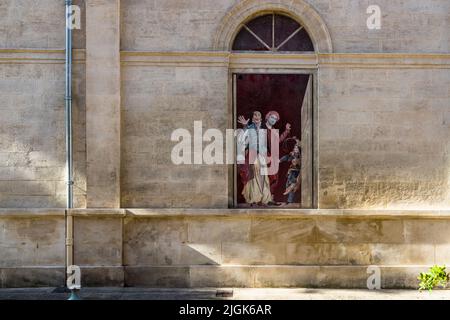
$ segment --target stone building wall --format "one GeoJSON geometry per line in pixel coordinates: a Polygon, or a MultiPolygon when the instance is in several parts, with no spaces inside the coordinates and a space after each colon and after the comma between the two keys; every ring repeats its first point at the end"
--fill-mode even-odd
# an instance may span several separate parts
{"type": "Polygon", "coordinates": [[[370,32],[365,25],[367,0],[288,0],[98,0],[74,1],[82,7],[82,30],[74,30],[74,68],[73,72],[75,199],[77,210],[65,210],[64,71],[64,0],[4,0],[0,2],[0,212],[0,287],[64,285],[65,216],[74,215],[74,263],[82,267],[83,285],[212,286],[304,286],[365,287],[369,263],[381,266],[383,288],[415,288],[417,274],[433,263],[448,264],[450,188],[450,2],[445,0],[376,1],[382,10],[382,30],[370,32]],[[178,167],[170,163],[171,131],[180,127],[192,131],[193,121],[202,120],[205,128],[229,129],[232,123],[230,73],[245,69],[257,72],[309,71],[315,74],[317,128],[318,210],[255,210],[228,209],[231,183],[226,165],[178,167]],[[239,23],[258,8],[281,8],[304,18],[319,53],[288,57],[280,55],[229,54],[223,41],[234,31],[226,28],[239,23]]]}
{"type": "MultiPolygon", "coordinates": [[[[449,112],[450,98],[449,93],[450,73],[447,66],[434,66],[432,57],[408,66],[408,57],[400,54],[397,59],[387,55],[380,61],[370,61],[370,56],[351,57],[336,64],[319,64],[318,108],[319,112],[319,208],[350,208],[445,207],[450,204],[449,191],[449,112]]],[[[383,14],[382,30],[367,30],[365,10],[369,1],[346,1],[335,3],[328,1],[308,1],[324,20],[330,32],[334,53],[449,53],[449,2],[435,1],[425,4],[421,1],[379,3],[383,14]]],[[[199,11],[189,10],[195,3],[170,1],[161,4],[154,2],[131,1],[122,4],[122,51],[187,51],[191,52],[214,50],[213,42],[221,17],[237,3],[232,1],[204,2],[199,11]]],[[[153,104],[156,96],[158,102],[168,89],[159,86],[160,77],[166,78],[171,90],[187,90],[178,80],[175,72],[167,72],[167,68],[156,65],[139,82],[141,101],[147,101],[147,114],[159,109],[159,103],[153,104]]],[[[137,195],[136,188],[152,193],[151,188],[138,186],[157,178],[133,179],[131,166],[128,162],[128,134],[126,129],[123,133],[126,162],[124,166],[122,188],[127,199],[129,193],[137,195]]],[[[213,199],[203,197],[200,189],[194,205],[189,197],[184,197],[186,206],[216,207],[226,203],[219,200],[215,192],[210,194],[213,199]]],[[[206,92],[197,81],[198,69],[194,67],[181,69],[193,92],[206,92]]],[[[224,120],[229,112],[226,99],[206,100],[206,109],[218,112],[224,120]]],[[[225,97],[227,88],[225,76],[218,79],[211,67],[202,72],[215,77],[219,84],[213,92],[216,97],[225,97]]],[[[163,191],[165,197],[176,199],[185,189],[182,180],[170,184],[169,193],[163,191]]],[[[133,156],[133,167],[151,167],[149,153],[141,160],[133,156]]],[[[186,171],[185,177],[190,177],[189,170],[173,166],[158,173],[166,180],[169,172],[186,171]]],[[[173,125],[179,121],[170,111],[178,112],[179,104],[164,105],[173,125]]],[[[123,100],[134,101],[128,98],[128,80],[124,80],[123,100]]],[[[138,109],[131,102],[125,109],[126,115],[138,109]]],[[[132,203],[131,207],[148,205],[146,199],[132,203]]],[[[205,176],[200,184],[206,188],[212,184],[205,176]]],[[[184,91],[185,101],[197,101],[184,91]]],[[[149,140],[146,132],[140,131],[141,138],[149,140]]],[[[170,132],[168,127],[166,135],[156,134],[165,140],[170,132]]],[[[138,70],[125,68],[127,75],[138,70]]],[[[151,149],[160,157],[161,149],[151,149]]],[[[163,206],[172,206],[167,201],[161,200],[163,206]]],[[[227,184],[218,179],[216,184],[227,184]]],[[[190,119],[190,127],[195,119],[190,119]]],[[[173,130],[180,126],[172,125],[173,130]]]]}
{"type": "MultiPolygon", "coordinates": [[[[378,266],[381,277],[381,288],[418,288],[417,276],[432,264],[448,265],[450,237],[448,231],[450,224],[450,212],[433,210],[426,211],[400,210],[273,210],[269,215],[266,210],[193,209],[156,209],[82,210],[68,211],[74,218],[74,264],[81,266],[81,285],[86,286],[209,287],[306,287],[367,288],[368,266],[378,266]]],[[[64,210],[0,209],[0,239],[2,246],[0,265],[0,287],[64,286],[64,210]]]]}
{"type": "Polygon", "coordinates": [[[373,208],[433,208],[448,207],[450,203],[450,138],[450,98],[449,94],[450,80],[450,69],[438,69],[419,66],[409,69],[394,66],[390,69],[382,68],[322,68],[320,74],[320,98],[319,121],[320,143],[320,192],[319,196],[321,207],[334,208],[352,208],[356,207],[373,208]]]}
{"type": "MultiPolygon", "coordinates": [[[[368,0],[343,0],[339,1],[321,0],[307,0],[306,3],[310,4],[326,23],[331,35],[334,51],[341,53],[377,53],[382,52],[409,53],[448,53],[450,49],[450,37],[448,33],[450,26],[449,14],[450,4],[445,0],[432,0],[422,1],[418,0],[400,1],[381,0],[374,3],[368,0]],[[368,30],[366,26],[366,9],[371,3],[380,6],[382,13],[382,30],[368,30]]],[[[213,50],[212,45],[216,30],[221,19],[236,5],[246,3],[258,3],[258,0],[218,0],[214,1],[204,0],[169,0],[165,1],[159,0],[149,1],[129,0],[122,3],[122,50],[153,51],[192,51],[213,50]]],[[[276,4],[284,1],[271,1],[276,4]]]]}
{"type": "MultiPolygon", "coordinates": [[[[42,54],[36,53],[32,63],[27,62],[6,64],[0,63],[1,84],[0,89],[0,108],[2,115],[0,119],[0,201],[1,207],[65,207],[65,139],[64,116],[64,96],[57,92],[64,92],[64,65],[60,62],[41,63],[37,61],[42,54]]],[[[84,206],[85,183],[84,172],[85,163],[84,128],[84,89],[83,85],[84,69],[83,65],[74,65],[74,92],[76,96],[73,103],[74,111],[74,162],[76,166],[76,200],[78,206],[84,206]]]]}
{"type": "MultiPolygon", "coordinates": [[[[65,42],[65,21],[64,16],[65,2],[58,0],[42,0],[38,1],[26,0],[3,0],[0,4],[0,15],[2,18],[0,21],[0,49],[63,49],[65,42]]],[[[81,30],[74,33],[73,42],[74,48],[79,49],[85,48],[85,33],[81,30]]],[[[83,26],[85,22],[85,0],[73,0],[73,4],[80,6],[81,12],[81,19],[83,26]]]]}
{"type": "MultiPolygon", "coordinates": [[[[64,52],[60,49],[64,47],[64,2],[55,0],[35,1],[4,0],[0,4],[0,109],[2,114],[0,121],[0,207],[12,208],[17,207],[45,208],[64,207],[66,202],[65,163],[64,94],[65,81],[64,76],[64,52]]],[[[84,208],[86,190],[85,179],[85,89],[84,85],[85,67],[80,62],[79,54],[75,54],[75,60],[73,68],[73,97],[75,188],[75,204],[84,208]]],[[[74,49],[84,49],[84,31],[74,32],[74,49]]],[[[84,1],[74,1],[84,9],[84,1]]]]}
{"type": "MultiPolygon", "coordinates": [[[[450,106],[448,57],[427,54],[449,54],[450,3],[446,1],[379,2],[382,12],[382,30],[368,30],[365,25],[367,1],[338,1],[311,0],[305,2],[320,15],[329,31],[334,53],[399,54],[395,56],[384,55],[381,61],[370,63],[370,56],[349,57],[338,63],[320,63],[334,58],[319,59],[318,96],[319,124],[319,208],[345,208],[444,207],[449,205],[449,110],[445,107],[450,106]],[[411,65],[405,52],[414,55],[411,65]]],[[[121,171],[119,180],[121,207],[227,207],[229,202],[229,180],[225,166],[176,167],[170,163],[170,132],[179,127],[192,128],[194,120],[202,120],[205,128],[212,126],[224,130],[230,123],[228,65],[226,56],[217,64],[189,64],[189,57],[179,54],[172,63],[151,62],[131,65],[121,63],[121,94],[122,124],[120,148],[121,171]]],[[[0,207],[64,207],[63,70],[63,56],[53,59],[51,49],[61,50],[64,45],[64,23],[61,0],[35,1],[2,1],[0,11],[5,18],[0,21],[0,47],[4,58],[0,67],[2,71],[2,130],[0,207]],[[10,52],[18,49],[26,52],[10,52]]],[[[143,1],[129,0],[120,2],[120,49],[125,52],[185,52],[191,55],[218,49],[214,47],[214,40],[226,14],[238,6],[251,8],[265,2],[251,0],[239,1],[226,0],[216,1],[143,1]]],[[[74,47],[80,50],[80,60],[74,65],[75,168],[77,176],[77,206],[86,207],[87,184],[86,169],[86,128],[84,49],[86,28],[74,31],[74,47]]],[[[85,1],[74,1],[82,8],[82,26],[86,23],[85,1]]],[[[91,1],[90,5],[99,5],[102,1],[91,1]]]]}
{"type": "Polygon", "coordinates": [[[194,121],[202,120],[204,128],[217,128],[224,132],[228,125],[227,104],[227,87],[228,75],[227,68],[175,67],[126,66],[122,70],[122,168],[121,193],[122,207],[227,207],[228,200],[227,168],[223,165],[210,165],[176,166],[170,161],[171,150],[174,144],[170,139],[172,131],[178,128],[185,128],[192,133],[194,121]]]}

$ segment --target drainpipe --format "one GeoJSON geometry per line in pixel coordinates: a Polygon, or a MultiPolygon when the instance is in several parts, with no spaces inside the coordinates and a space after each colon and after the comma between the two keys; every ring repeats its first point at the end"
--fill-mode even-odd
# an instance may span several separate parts
{"type": "Polygon", "coordinates": [[[65,45],[65,118],[66,140],[66,172],[67,194],[67,201],[65,213],[66,227],[66,271],[68,266],[73,265],[73,218],[69,211],[69,209],[73,208],[73,167],[72,144],[72,87],[71,89],[72,81],[72,33],[71,20],[70,18],[72,14],[72,0],[65,0],[66,12],[66,22],[65,45]]]}

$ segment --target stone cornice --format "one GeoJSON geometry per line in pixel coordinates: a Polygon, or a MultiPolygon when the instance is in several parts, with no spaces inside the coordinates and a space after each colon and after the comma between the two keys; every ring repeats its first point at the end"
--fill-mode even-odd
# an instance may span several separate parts
{"type": "Polygon", "coordinates": [[[147,52],[125,51],[121,51],[121,61],[122,65],[141,66],[205,66],[228,67],[229,53],[218,51],[179,52],[147,52]]]}
{"type": "Polygon", "coordinates": [[[244,53],[230,53],[230,68],[277,68],[300,69],[316,69],[318,64],[318,59],[317,55],[313,53],[297,54],[270,54],[244,53]]]}
{"type": "MultiPolygon", "coordinates": [[[[177,66],[208,67],[249,68],[305,69],[318,68],[409,68],[428,69],[432,68],[445,69],[450,68],[450,54],[404,53],[325,53],[321,54],[311,53],[280,53],[276,54],[268,53],[244,52],[208,51],[176,52],[155,52],[121,51],[121,62],[123,66],[177,66]]],[[[64,64],[64,49],[0,49],[0,63],[7,64],[26,64],[30,63],[47,64],[64,64]]],[[[86,53],[85,49],[75,49],[73,56],[74,63],[85,63],[86,53]]]]}
{"type": "MultiPolygon", "coordinates": [[[[248,217],[267,218],[324,218],[328,217],[348,219],[364,219],[368,218],[387,219],[450,219],[450,209],[381,209],[281,209],[277,208],[271,209],[209,209],[201,208],[197,209],[191,208],[140,208],[103,209],[93,208],[91,209],[74,209],[68,210],[68,215],[80,217],[87,217],[98,218],[102,217],[117,218],[129,217],[142,218],[213,217],[250,218],[248,217]]],[[[65,209],[61,209],[41,208],[37,209],[29,208],[12,208],[10,209],[0,209],[0,219],[5,218],[37,218],[53,216],[65,217],[65,209]]]]}
{"type": "Polygon", "coordinates": [[[400,53],[338,53],[326,54],[304,53],[281,53],[277,54],[246,52],[239,53],[214,51],[208,52],[135,52],[123,51],[121,54],[122,65],[147,66],[179,66],[247,68],[308,69],[320,67],[345,68],[421,68],[425,69],[430,68],[450,68],[450,54],[422,54],[400,53]]]}
{"type": "Polygon", "coordinates": [[[422,54],[400,53],[336,53],[332,54],[318,54],[319,66],[321,67],[366,68],[425,68],[450,68],[450,54],[422,54]]]}
{"type": "Polygon", "coordinates": [[[126,215],[137,218],[168,217],[207,217],[209,216],[214,217],[221,216],[226,217],[243,218],[247,217],[272,218],[276,217],[285,218],[310,218],[331,217],[355,219],[374,218],[388,218],[386,219],[400,218],[429,219],[427,218],[444,219],[450,219],[450,210],[415,210],[407,209],[403,210],[375,209],[275,209],[189,209],[174,209],[126,209],[126,215]]]}
{"type": "Polygon", "coordinates": [[[55,209],[49,208],[0,208],[0,218],[32,218],[49,217],[53,216],[58,217],[65,217],[65,209],[61,208],[62,209],[54,208],[55,209]]]}
{"type": "MultiPolygon", "coordinates": [[[[7,64],[64,64],[65,60],[65,54],[64,49],[0,49],[0,63],[7,64]]],[[[85,59],[85,49],[75,49],[73,52],[73,63],[84,63],[85,59]]]]}

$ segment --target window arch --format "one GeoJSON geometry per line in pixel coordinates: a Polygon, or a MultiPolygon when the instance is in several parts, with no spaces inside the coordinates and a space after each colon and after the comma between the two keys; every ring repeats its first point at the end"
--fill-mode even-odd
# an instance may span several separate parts
{"type": "Polygon", "coordinates": [[[314,51],[314,47],[310,37],[302,25],[293,19],[285,15],[273,13],[260,16],[242,25],[233,42],[232,50],[237,51],[269,51],[273,52],[308,51],[314,51]]]}

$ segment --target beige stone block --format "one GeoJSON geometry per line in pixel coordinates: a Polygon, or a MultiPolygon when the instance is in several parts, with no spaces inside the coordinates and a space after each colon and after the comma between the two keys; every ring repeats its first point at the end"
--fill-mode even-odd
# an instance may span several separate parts
{"type": "Polygon", "coordinates": [[[74,217],[74,263],[81,266],[118,266],[122,265],[122,219],[117,217],[113,218],[101,217],[74,217]]]}
{"type": "Polygon", "coordinates": [[[124,286],[124,270],[122,266],[118,266],[114,267],[108,266],[107,267],[103,266],[82,266],[81,269],[81,286],[84,287],[106,287],[104,286],[120,287],[124,286]]]}
{"type": "Polygon", "coordinates": [[[86,5],[86,123],[87,171],[87,206],[92,207],[105,207],[116,208],[120,206],[120,2],[116,0],[112,1],[104,1],[90,0],[86,5]]]}
{"type": "Polygon", "coordinates": [[[202,218],[193,218],[188,221],[188,241],[194,243],[243,242],[248,242],[250,237],[250,232],[251,224],[250,219],[238,219],[225,217],[220,219],[202,218]]]}
{"type": "Polygon", "coordinates": [[[253,287],[254,281],[253,271],[252,268],[243,266],[191,266],[190,271],[190,286],[195,288],[196,287],[253,287]]]}
{"type": "Polygon", "coordinates": [[[337,82],[334,79],[320,78],[319,82],[320,94],[320,98],[321,98],[344,97],[349,94],[348,88],[348,84],[345,81],[337,82]],[[333,83],[336,83],[336,86],[333,85],[333,83]]]}
{"type": "Polygon", "coordinates": [[[287,253],[286,264],[295,265],[366,265],[371,263],[371,252],[369,244],[326,243],[304,244],[300,242],[287,244],[287,253]]]}
{"type": "Polygon", "coordinates": [[[118,196],[118,188],[113,185],[108,186],[88,186],[86,191],[86,195],[87,207],[94,208],[116,208],[115,203],[116,205],[117,200],[115,196],[111,196],[112,192],[118,196]],[[95,205],[93,202],[95,198],[95,205]]]}
{"type": "MultiPolygon", "coordinates": [[[[364,82],[373,83],[380,82],[380,80],[386,81],[391,79],[386,79],[387,77],[387,73],[386,69],[368,69],[360,68],[362,69],[353,68],[351,69],[350,70],[351,76],[351,80],[355,82],[362,83],[360,82],[366,83],[364,82]]],[[[348,80],[350,79],[345,79],[348,80]]]]}
{"type": "MultiPolygon", "coordinates": [[[[255,279],[255,287],[297,287],[316,288],[320,287],[333,288],[356,288],[367,289],[367,279],[372,273],[367,272],[367,266],[263,266],[259,267],[254,267],[255,279]]],[[[406,266],[380,266],[381,288],[386,289],[416,289],[418,282],[416,278],[419,272],[426,270],[426,267],[406,266]]]]}
{"type": "Polygon", "coordinates": [[[221,265],[223,262],[221,251],[221,244],[215,243],[192,243],[188,242],[183,244],[186,248],[182,253],[180,261],[180,264],[199,265],[221,265]]]}
{"type": "Polygon", "coordinates": [[[417,289],[419,281],[418,282],[417,278],[420,272],[424,272],[428,271],[429,266],[386,266],[381,269],[381,284],[382,288],[387,288],[410,289],[417,289]]]}
{"type": "Polygon", "coordinates": [[[381,265],[432,265],[435,261],[435,250],[434,245],[430,244],[370,244],[369,250],[371,258],[370,264],[381,265]]]}
{"type": "Polygon", "coordinates": [[[56,217],[44,217],[40,218],[0,218],[0,229],[4,231],[0,233],[0,267],[57,266],[64,265],[65,258],[65,239],[64,219],[56,217]]]}
{"type": "Polygon", "coordinates": [[[334,219],[318,219],[315,226],[314,235],[315,242],[331,242],[354,243],[400,243],[404,242],[403,223],[401,220],[389,219],[381,219],[365,220],[341,218],[334,219]]]}
{"type": "Polygon", "coordinates": [[[65,285],[65,268],[62,266],[53,266],[41,267],[37,266],[31,267],[19,267],[6,268],[0,268],[0,288],[19,288],[42,287],[61,287],[65,285]]]}
{"type": "Polygon", "coordinates": [[[27,195],[31,196],[35,195],[39,196],[46,195],[54,195],[56,192],[55,185],[55,181],[0,181],[0,193],[8,194],[13,195],[27,195]]]}
{"type": "Polygon", "coordinates": [[[125,286],[144,287],[161,287],[165,288],[169,287],[180,288],[190,287],[190,276],[189,267],[165,266],[133,267],[127,266],[124,267],[125,273],[125,286]]]}
{"type": "Polygon", "coordinates": [[[221,264],[220,244],[197,244],[173,242],[166,243],[158,241],[148,242],[144,239],[140,239],[140,241],[135,243],[133,246],[128,243],[125,244],[124,264],[131,266],[140,266],[151,265],[155,266],[166,265],[170,266],[181,265],[202,265],[221,264]]]}
{"type": "Polygon", "coordinates": [[[0,152],[0,160],[2,161],[3,165],[3,166],[10,167],[26,167],[28,164],[29,158],[27,158],[23,152],[0,152]]]}
{"type": "Polygon", "coordinates": [[[367,111],[351,111],[347,112],[345,111],[341,111],[337,114],[337,118],[334,120],[338,123],[350,125],[350,124],[355,125],[353,124],[360,125],[370,125],[373,121],[373,113],[370,111],[365,110],[367,111]]]}
{"type": "Polygon", "coordinates": [[[222,242],[222,263],[226,265],[261,265],[266,264],[270,265],[279,264],[286,264],[286,248],[285,244],[279,243],[269,243],[259,244],[236,242],[238,243],[222,242]]]}
{"type": "Polygon", "coordinates": [[[60,17],[60,10],[54,6],[53,1],[46,1],[38,8],[33,8],[25,4],[15,2],[15,1],[8,0],[1,3],[0,10],[4,18],[0,24],[0,39],[3,39],[1,48],[59,48],[64,46],[64,33],[58,32],[58,29],[64,28],[64,16],[60,17]],[[30,23],[23,25],[23,21],[30,21],[30,23]]]}
{"type": "MultiPolygon", "coordinates": [[[[244,266],[197,266],[185,267],[162,266],[158,267],[125,267],[125,282],[127,286],[176,287],[296,287],[315,288],[319,287],[334,288],[356,288],[367,289],[367,279],[372,274],[367,272],[367,266],[244,266]]],[[[381,284],[382,289],[417,289],[417,278],[419,272],[427,270],[428,266],[380,266],[381,284]]]]}
{"type": "Polygon", "coordinates": [[[255,267],[254,272],[255,278],[254,287],[317,287],[318,285],[316,278],[318,273],[320,272],[320,267],[314,266],[307,267],[297,266],[263,266],[259,267],[255,267]]]}
{"type": "Polygon", "coordinates": [[[301,219],[287,219],[279,218],[281,219],[261,218],[252,218],[252,222],[251,226],[250,235],[251,242],[256,243],[262,242],[277,243],[293,243],[309,241],[313,241],[313,232],[315,225],[315,221],[309,218],[301,219]]]}
{"type": "Polygon", "coordinates": [[[319,130],[321,133],[321,139],[332,139],[330,138],[341,140],[346,139],[350,139],[352,136],[352,128],[348,126],[346,122],[345,121],[338,124],[336,124],[332,126],[326,125],[325,123],[321,123],[319,126],[319,130]]]}
{"type": "Polygon", "coordinates": [[[132,219],[127,218],[125,222],[124,255],[124,261],[125,265],[175,265],[208,264],[221,264],[221,257],[220,242],[196,242],[188,241],[188,227],[187,223],[184,219],[176,218],[162,219],[156,218],[146,219],[142,218],[132,219]]]}
{"type": "Polygon", "coordinates": [[[0,195],[0,202],[2,203],[2,207],[9,208],[63,208],[65,205],[65,198],[62,198],[57,195],[47,196],[35,196],[13,195],[0,195]]]}
{"type": "Polygon", "coordinates": [[[446,243],[442,244],[436,244],[435,247],[435,263],[439,265],[445,265],[450,267],[450,244],[446,243]]]}
{"type": "Polygon", "coordinates": [[[409,243],[437,244],[445,244],[450,242],[450,235],[448,231],[450,228],[450,221],[441,219],[437,220],[423,219],[409,219],[404,221],[404,227],[405,241],[409,243]]]}
{"type": "Polygon", "coordinates": [[[127,242],[138,241],[137,236],[144,236],[143,239],[147,239],[151,241],[168,242],[166,243],[175,242],[183,242],[187,241],[187,222],[182,218],[174,218],[170,219],[160,218],[126,218],[124,221],[124,240],[127,242]]]}

